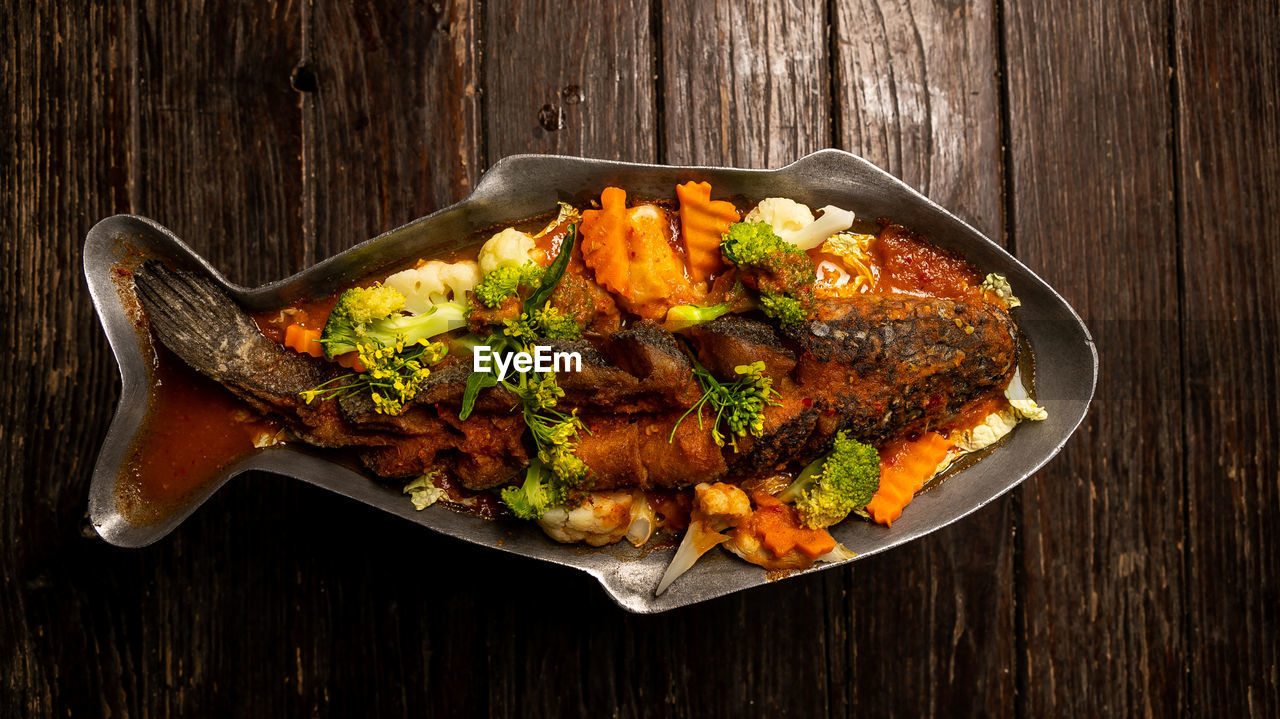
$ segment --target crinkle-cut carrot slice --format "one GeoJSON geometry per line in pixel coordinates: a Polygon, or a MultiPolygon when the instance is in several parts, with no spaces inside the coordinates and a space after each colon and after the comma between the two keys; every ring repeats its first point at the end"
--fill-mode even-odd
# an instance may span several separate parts
{"type": "Polygon", "coordinates": [[[935,432],[925,432],[917,440],[896,442],[881,450],[881,475],[879,487],[866,509],[875,522],[889,526],[901,516],[903,510],[913,499],[915,495],[933,475],[955,442],[935,432]]]}
{"type": "Polygon", "coordinates": [[[729,225],[739,220],[739,213],[732,203],[721,200],[714,201],[710,199],[711,187],[710,183],[690,181],[676,187],[681,225],[681,230],[687,257],[690,277],[696,282],[702,282],[725,267],[720,251],[721,236],[728,231],[729,225]]]}
{"type": "Polygon", "coordinates": [[[594,273],[596,281],[619,298],[619,304],[628,310],[648,319],[660,319],[669,307],[694,301],[700,297],[689,278],[684,260],[673,245],[674,237],[668,212],[654,204],[643,204],[627,209],[625,192],[617,188],[606,188],[601,197],[601,209],[583,212],[582,242],[583,260],[594,273]]]}
{"type": "Polygon", "coordinates": [[[629,250],[627,239],[628,222],[626,210],[626,194],[624,190],[614,187],[606,187],[601,194],[601,210],[587,210],[582,213],[582,250],[584,261],[594,271],[597,282],[614,293],[625,294],[630,289],[629,250]]]}

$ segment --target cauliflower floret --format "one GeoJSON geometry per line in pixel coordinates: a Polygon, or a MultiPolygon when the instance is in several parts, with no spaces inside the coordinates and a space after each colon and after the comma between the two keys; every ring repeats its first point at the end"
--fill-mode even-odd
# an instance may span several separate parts
{"type": "Polygon", "coordinates": [[[601,546],[618,542],[625,536],[637,546],[646,542],[651,535],[655,524],[652,510],[642,492],[638,491],[601,491],[588,493],[586,499],[576,507],[555,506],[550,508],[536,521],[546,534],[557,541],[564,543],[584,542],[592,546],[601,546]]]}
{"type": "Polygon", "coordinates": [[[762,221],[768,223],[779,237],[803,250],[808,250],[818,246],[826,239],[851,227],[855,218],[853,213],[830,205],[821,208],[822,216],[815,219],[809,207],[788,198],[767,198],[750,211],[743,222],[762,221]]]}
{"type": "Polygon", "coordinates": [[[461,303],[465,301],[465,294],[473,290],[480,280],[480,271],[477,263],[470,261],[448,263],[432,260],[416,268],[396,273],[388,277],[384,285],[399,291],[406,299],[405,310],[412,314],[422,314],[431,310],[436,305],[451,301],[461,303]]]}
{"type": "Polygon", "coordinates": [[[536,243],[532,236],[513,228],[507,228],[492,236],[482,247],[478,257],[480,275],[486,275],[502,266],[519,266],[533,260],[533,252],[536,243]]]}
{"type": "Polygon", "coordinates": [[[734,526],[751,515],[751,506],[749,498],[743,490],[736,486],[718,482],[714,484],[701,483],[695,487],[694,511],[700,511],[709,527],[722,529],[728,526],[734,526]]]}
{"type": "Polygon", "coordinates": [[[813,223],[815,219],[809,207],[788,198],[774,197],[764,199],[743,218],[743,222],[765,222],[770,225],[777,234],[785,239],[787,233],[796,232],[813,223]]]}
{"type": "Polygon", "coordinates": [[[1017,424],[1019,416],[1011,407],[1002,411],[989,414],[982,423],[964,432],[954,448],[960,453],[976,452],[993,444],[1011,432],[1017,424]]]}
{"type": "Polygon", "coordinates": [[[1047,419],[1048,415],[1047,410],[1031,399],[1027,391],[1021,382],[1020,369],[1015,371],[1014,376],[1005,392],[1006,397],[1019,417],[1034,421],[1041,421],[1047,419]]]}
{"type": "Polygon", "coordinates": [[[853,213],[834,206],[826,206],[821,208],[822,216],[800,230],[781,236],[786,240],[804,250],[809,250],[822,244],[825,240],[833,235],[846,231],[851,227],[855,218],[853,213]]]}

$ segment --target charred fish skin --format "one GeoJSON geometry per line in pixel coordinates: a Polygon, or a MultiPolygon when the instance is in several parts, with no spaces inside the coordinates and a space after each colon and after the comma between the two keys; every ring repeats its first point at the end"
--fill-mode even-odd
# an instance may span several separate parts
{"type": "Polygon", "coordinates": [[[698,361],[721,380],[732,380],[735,376],[734,367],[757,361],[765,362],[767,374],[776,380],[791,373],[796,363],[796,353],[785,345],[773,326],[768,323],[735,315],[726,315],[709,322],[692,327],[685,332],[697,350],[698,361]]]}
{"type": "Polygon", "coordinates": [[[818,412],[794,383],[792,375],[797,360],[795,352],[785,344],[773,326],[761,321],[728,314],[710,322],[696,326],[687,333],[696,350],[699,362],[722,381],[732,381],[737,378],[735,367],[762,360],[779,396],[764,411],[764,430],[760,437],[748,435],[737,440],[738,451],[730,453],[727,459],[730,472],[741,477],[765,474],[790,461],[805,445],[818,419],[818,412]]]}
{"type": "MultiPolygon", "coordinates": [[[[983,301],[868,295],[816,302],[813,320],[781,328],[740,316],[726,316],[684,332],[701,364],[723,381],[733,381],[735,366],[763,360],[778,392],[777,405],[766,408],[763,435],[738,438],[736,450],[714,444],[710,427],[700,426],[696,417],[680,418],[700,395],[691,360],[674,336],[656,324],[643,322],[607,336],[573,342],[546,341],[554,350],[580,353],[583,371],[559,373],[565,407],[579,407],[590,429],[578,449],[598,488],[680,487],[726,477],[745,479],[818,457],[840,428],[867,442],[879,442],[917,426],[947,419],[970,400],[1007,383],[1017,365],[1017,329],[1006,309],[983,301]]],[[[530,459],[515,396],[503,387],[483,393],[470,420],[457,421],[456,411],[471,363],[455,360],[440,368],[401,416],[378,415],[367,398],[358,395],[306,404],[297,395],[341,373],[324,361],[290,351],[262,335],[251,318],[210,279],[150,261],[134,272],[137,294],[158,340],[198,371],[223,384],[260,411],[280,414],[303,440],[320,447],[361,446],[365,465],[381,476],[411,476],[438,466],[448,467],[470,490],[503,486],[530,459]]]]}
{"type": "Polygon", "coordinates": [[[216,381],[262,413],[281,416],[295,434],[308,443],[322,447],[386,444],[389,440],[385,435],[352,428],[342,417],[334,400],[304,403],[298,394],[338,376],[339,370],[323,360],[294,352],[265,337],[244,310],[210,279],[187,271],[172,269],[152,259],[134,271],[134,289],[157,340],[195,370],[216,381]]]}
{"type": "Polygon", "coordinates": [[[321,360],[293,352],[265,337],[251,318],[210,279],[182,270],[172,270],[162,263],[153,260],[144,263],[133,273],[136,293],[158,340],[200,373],[223,384],[238,387],[273,405],[292,406],[300,402],[297,394],[334,377],[331,365],[321,360]]]}
{"type": "Polygon", "coordinates": [[[876,443],[918,427],[947,420],[968,401],[1007,384],[1016,369],[1018,346],[1016,326],[1005,308],[987,302],[885,295],[868,295],[819,303],[816,320],[784,329],[785,336],[802,351],[795,373],[798,384],[812,393],[818,406],[829,414],[819,425],[819,444],[824,445],[837,430],[844,429],[860,440],[876,443]]]}

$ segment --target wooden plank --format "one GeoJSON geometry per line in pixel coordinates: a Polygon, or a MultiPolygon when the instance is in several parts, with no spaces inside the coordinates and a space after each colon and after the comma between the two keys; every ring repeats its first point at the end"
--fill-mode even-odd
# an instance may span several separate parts
{"type": "Polygon", "coordinates": [[[1185,364],[1187,517],[1187,660],[1190,713],[1258,717],[1280,715],[1280,504],[1280,411],[1280,379],[1275,358],[1280,354],[1275,308],[1280,300],[1280,236],[1275,223],[1280,211],[1280,14],[1275,3],[1232,3],[1204,5],[1176,2],[1176,65],[1178,164],[1181,254],[1184,286],[1183,321],[1185,364]]]}
{"type": "Polygon", "coordinates": [[[747,2],[664,3],[662,19],[666,160],[673,164],[714,164],[745,167],[778,167],[829,144],[831,138],[827,42],[825,5],[817,0],[754,0],[747,2]]]}
{"type": "Polygon", "coordinates": [[[253,286],[275,278],[297,265],[302,249],[299,97],[289,84],[289,72],[300,53],[300,10],[297,3],[288,1],[263,5],[188,6],[182,3],[141,3],[138,21],[138,155],[133,178],[136,210],[165,224],[234,281],[253,286]]]}
{"type": "Polygon", "coordinates": [[[626,0],[575,7],[545,0],[485,2],[484,74],[487,159],[490,163],[508,155],[520,153],[568,154],[644,162],[655,160],[657,145],[654,120],[653,54],[649,29],[650,9],[648,0],[626,0]]]}
{"type": "MultiPolygon", "coordinates": [[[[821,2],[802,0],[765,0],[749,2],[663,3],[661,20],[665,161],[674,164],[704,164],[776,168],[831,143],[825,6],[821,2]]],[[[829,574],[750,592],[674,613],[628,640],[628,660],[645,667],[645,681],[633,691],[655,686],[662,687],[663,713],[679,716],[817,716],[829,713],[829,655],[836,650],[827,617],[840,582],[829,574]]],[[[646,707],[641,703],[632,712],[643,716],[646,707]]]]}
{"type": "Polygon", "coordinates": [[[317,2],[310,6],[305,57],[295,76],[303,81],[308,232],[315,245],[313,263],[464,197],[477,180],[482,160],[479,119],[476,3],[465,0],[434,3],[359,3],[317,2]]]}
{"type": "MultiPolygon", "coordinates": [[[[970,518],[899,549],[857,564],[833,615],[848,644],[833,666],[833,699],[862,711],[920,716],[1012,715],[1015,706],[1014,551],[1013,499],[1008,496],[970,518]]],[[[999,242],[1002,237],[999,119],[994,8],[991,2],[958,5],[943,2],[851,0],[836,3],[835,39],[838,50],[834,87],[839,144],[898,176],[999,242]]]]}
{"type": "MultiPolygon", "coordinates": [[[[141,1],[133,11],[137,155],[130,172],[136,210],[169,226],[234,281],[254,285],[291,273],[302,255],[300,98],[289,85],[289,74],[301,52],[301,9],[294,2],[215,5],[141,1]]],[[[83,601],[91,606],[100,592],[112,597],[103,611],[122,615],[119,639],[99,638],[124,665],[119,704],[104,708],[111,713],[224,713],[252,704],[265,713],[287,713],[289,695],[276,691],[290,657],[273,628],[292,588],[288,578],[259,557],[262,548],[280,544],[280,523],[251,521],[254,512],[305,505],[295,484],[254,474],[232,483],[166,540],[129,557],[105,547],[96,550],[104,560],[83,601]],[[120,573],[120,565],[137,567],[132,573],[120,573]]]]}
{"type": "Polygon", "coordinates": [[[61,690],[68,675],[75,673],[77,687],[105,703],[117,700],[128,669],[109,654],[90,664],[82,659],[117,636],[122,621],[89,608],[79,557],[90,543],[81,537],[90,470],[117,395],[115,365],[83,285],[80,249],[88,229],[100,218],[129,209],[128,158],[132,148],[126,129],[131,116],[126,69],[131,45],[125,38],[127,19],[122,9],[95,6],[74,9],[39,3],[15,3],[0,8],[4,42],[0,54],[0,263],[0,291],[5,319],[0,324],[0,336],[8,350],[0,364],[0,716],[65,715],[74,699],[61,690]]]}
{"type": "MultiPolygon", "coordinates": [[[[294,528],[279,530],[279,566],[290,567],[288,599],[272,599],[273,610],[289,618],[285,672],[297,702],[288,713],[325,711],[341,716],[388,715],[468,715],[486,705],[484,628],[487,618],[503,610],[504,582],[509,576],[502,558],[323,492],[305,493],[294,528]],[[325,537],[316,536],[316,527],[325,527],[325,537]],[[308,541],[291,539],[296,531],[308,541]]],[[[307,5],[304,54],[294,80],[303,89],[306,225],[317,261],[464,197],[476,181],[482,168],[477,41],[479,4],[465,0],[407,3],[396,1],[363,3],[317,2],[307,5]]]]}
{"type": "Polygon", "coordinates": [[[1021,522],[1025,546],[1017,568],[1024,581],[1022,619],[1027,664],[1020,680],[1026,715],[1175,715],[1185,710],[1182,575],[1183,472],[1179,460],[1183,444],[1178,363],[1169,359],[1180,345],[1172,172],[1167,3],[1154,1],[1119,4],[1060,3],[1014,4],[1005,8],[1012,237],[1021,258],[1073,303],[1093,332],[1101,357],[1101,380],[1090,416],[1058,458],[1023,488],[1021,522]]]}

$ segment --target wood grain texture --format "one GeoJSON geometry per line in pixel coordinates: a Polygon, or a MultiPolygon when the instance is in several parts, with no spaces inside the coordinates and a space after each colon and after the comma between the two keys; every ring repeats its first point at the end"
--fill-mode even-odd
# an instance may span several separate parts
{"type": "Polygon", "coordinates": [[[747,167],[780,167],[830,143],[829,59],[827,54],[826,7],[818,0],[753,0],[749,2],[664,2],[662,8],[664,93],[666,161],[675,164],[707,164],[747,167]]]}
{"type": "Polygon", "coordinates": [[[337,3],[331,0],[221,3],[136,1],[125,4],[35,3],[0,5],[0,257],[6,355],[0,362],[0,716],[576,715],[705,717],[878,715],[1273,716],[1280,710],[1278,383],[1276,367],[1280,189],[1280,17],[1274,4],[977,2],[861,0],[558,5],[539,0],[337,3]],[[232,279],[249,285],[279,277],[463,196],[491,162],[514,152],[561,152],[627,159],[776,166],[829,144],[869,157],[1011,247],[1081,310],[1099,342],[1104,380],[1091,415],[1064,452],[1020,492],[950,529],[858,565],[649,618],[624,615],[583,575],[466,546],[289,479],[251,473],[221,491],[169,538],[145,550],[118,550],[98,540],[84,519],[89,474],[118,392],[117,374],[80,277],[80,246],[91,223],[114,212],[143,212],[171,226],[232,279]],[[558,105],[563,128],[543,129],[545,104],[558,105]]]}
{"type": "Polygon", "coordinates": [[[494,0],[485,2],[484,67],[486,144],[489,163],[516,153],[570,154],[641,162],[654,161],[657,147],[652,45],[649,29],[650,7],[648,0],[618,0],[614,2],[570,5],[542,0],[494,0]]]}
{"type": "MultiPolygon", "coordinates": [[[[960,716],[1013,714],[1015,707],[1016,662],[1013,499],[1007,496],[972,517],[894,551],[855,565],[833,620],[848,637],[846,653],[833,668],[833,696],[844,696],[849,705],[890,714],[960,716]],[[895,660],[885,661],[885,646],[903,647],[895,660]]],[[[838,55],[833,85],[839,145],[880,165],[997,240],[1002,239],[1000,125],[996,76],[997,44],[993,5],[985,3],[850,1],[835,3],[834,39],[838,55]]]]}
{"type": "Polygon", "coordinates": [[[299,95],[289,85],[289,72],[300,52],[300,10],[297,1],[262,4],[252,2],[185,6],[167,2],[141,3],[136,13],[137,50],[136,83],[138,153],[132,171],[135,210],[167,226],[236,282],[252,286],[274,279],[282,268],[296,266],[304,254],[302,246],[299,95]]]}
{"type": "Polygon", "coordinates": [[[83,535],[89,474],[118,392],[113,361],[82,284],[80,246],[86,231],[101,217],[129,209],[128,158],[133,149],[128,132],[132,116],[129,100],[127,18],[121,10],[96,4],[81,8],[23,4],[0,8],[4,41],[0,55],[0,239],[0,292],[5,309],[0,334],[9,350],[0,361],[0,663],[0,715],[64,714],[72,699],[62,688],[68,681],[118,697],[124,669],[117,661],[86,665],[82,659],[114,645],[125,629],[120,618],[95,609],[80,577],[101,555],[83,535]]]}
{"type": "Polygon", "coordinates": [[[1012,201],[1010,234],[1021,258],[1079,309],[1097,341],[1102,367],[1095,403],[1085,423],[1056,460],[1023,488],[1021,522],[1025,547],[1017,570],[1024,581],[1021,612],[1027,664],[1020,680],[1029,716],[1066,714],[1172,716],[1185,709],[1182,562],[1182,415],[1179,397],[1177,261],[1173,231],[1175,181],[1172,172],[1167,5],[1159,1],[1103,5],[1076,2],[1008,5],[1004,9],[1012,201]]]}
{"type": "Polygon", "coordinates": [[[1229,3],[1209,7],[1180,1],[1176,7],[1176,91],[1181,254],[1185,290],[1182,327],[1185,348],[1186,456],[1188,526],[1186,570],[1189,665],[1217,670],[1188,672],[1191,712],[1246,717],[1280,715],[1280,525],[1280,378],[1275,357],[1280,356],[1280,326],[1275,313],[1280,294],[1280,131],[1280,9],[1273,3],[1229,3]]]}
{"type": "Polygon", "coordinates": [[[467,0],[445,2],[379,3],[312,2],[308,6],[306,56],[295,76],[311,80],[304,92],[304,122],[308,229],[315,246],[308,265],[465,197],[478,178],[482,159],[479,131],[478,63],[476,49],[477,6],[467,0]]]}

